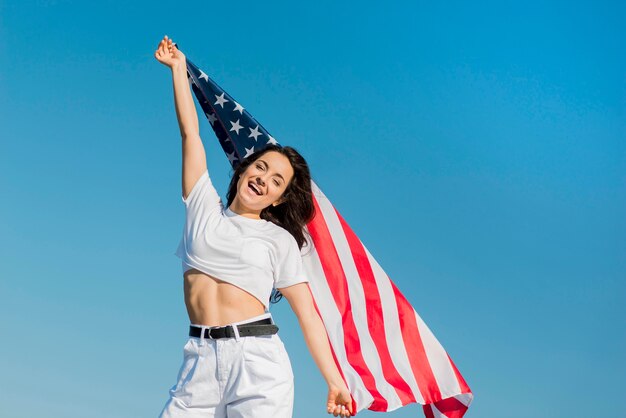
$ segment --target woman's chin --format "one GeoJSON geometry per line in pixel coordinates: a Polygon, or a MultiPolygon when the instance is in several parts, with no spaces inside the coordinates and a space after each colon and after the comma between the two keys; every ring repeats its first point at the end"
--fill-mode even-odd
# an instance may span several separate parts
{"type": "Polygon", "coordinates": [[[251,211],[260,211],[266,207],[261,201],[257,195],[251,196],[240,196],[242,195],[236,197],[236,203],[238,207],[251,211]]]}

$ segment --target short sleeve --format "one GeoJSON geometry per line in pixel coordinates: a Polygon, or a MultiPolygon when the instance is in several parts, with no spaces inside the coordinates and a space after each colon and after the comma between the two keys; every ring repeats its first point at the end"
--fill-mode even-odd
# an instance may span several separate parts
{"type": "Polygon", "coordinates": [[[282,248],[280,248],[280,253],[278,259],[278,263],[274,271],[274,287],[278,289],[309,281],[304,272],[300,250],[295,239],[291,234],[287,233],[289,238],[288,243],[282,248]]]}
{"type": "Polygon", "coordinates": [[[207,170],[202,175],[193,187],[186,199],[181,197],[186,209],[186,218],[183,232],[183,236],[175,253],[175,255],[181,258],[185,256],[187,247],[193,239],[204,233],[211,221],[215,219],[215,214],[219,213],[222,207],[222,202],[211,181],[207,170]]]}
{"type": "Polygon", "coordinates": [[[220,205],[221,200],[212,183],[207,170],[201,176],[193,187],[186,199],[181,196],[183,202],[187,208],[197,208],[201,207],[208,208],[220,205]]]}
{"type": "Polygon", "coordinates": [[[222,202],[211,181],[207,170],[201,176],[193,187],[186,199],[181,196],[182,200],[186,207],[187,216],[187,223],[189,227],[192,224],[201,225],[213,214],[217,213],[222,207],[222,202]]]}

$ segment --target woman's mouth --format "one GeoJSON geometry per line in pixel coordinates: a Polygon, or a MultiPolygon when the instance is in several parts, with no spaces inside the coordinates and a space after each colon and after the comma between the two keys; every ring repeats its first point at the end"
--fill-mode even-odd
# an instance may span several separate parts
{"type": "Polygon", "coordinates": [[[252,182],[249,182],[248,185],[248,189],[249,189],[254,193],[259,196],[263,194],[262,193],[261,189],[257,185],[252,182]]]}

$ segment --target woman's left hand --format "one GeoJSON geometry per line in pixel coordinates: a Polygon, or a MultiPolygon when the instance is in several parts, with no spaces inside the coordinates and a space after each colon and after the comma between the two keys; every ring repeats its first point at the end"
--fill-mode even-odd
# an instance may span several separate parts
{"type": "Polygon", "coordinates": [[[336,416],[347,417],[352,415],[352,400],[350,392],[343,382],[341,384],[335,385],[329,385],[327,405],[327,412],[336,416]]]}

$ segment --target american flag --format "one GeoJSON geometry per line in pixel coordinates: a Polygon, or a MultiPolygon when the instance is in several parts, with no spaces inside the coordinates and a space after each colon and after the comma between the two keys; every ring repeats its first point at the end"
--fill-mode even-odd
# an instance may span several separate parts
{"type": "MultiPolygon", "coordinates": [[[[469,387],[446,352],[430,330],[315,183],[311,182],[316,212],[315,218],[306,226],[314,245],[302,254],[303,262],[315,304],[325,326],[336,363],[352,395],[354,410],[391,411],[412,402],[422,404],[426,418],[461,418],[474,398],[469,387]]],[[[269,143],[279,143],[245,109],[194,64],[187,60],[188,75],[192,88],[230,163],[234,168],[245,158],[269,143]]]]}

